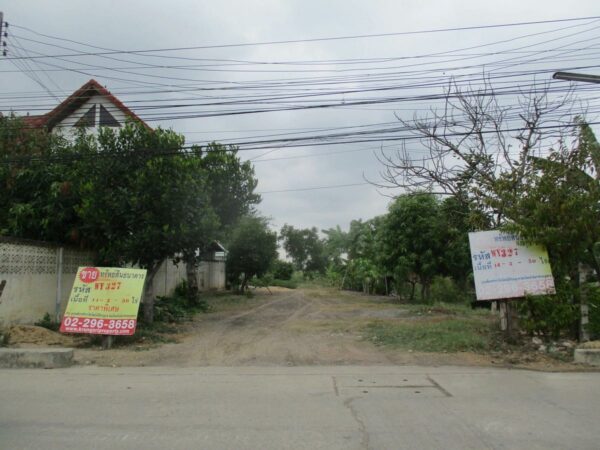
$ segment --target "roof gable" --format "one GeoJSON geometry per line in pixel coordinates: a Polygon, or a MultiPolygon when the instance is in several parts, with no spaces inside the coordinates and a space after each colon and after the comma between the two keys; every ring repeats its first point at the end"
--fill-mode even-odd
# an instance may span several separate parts
{"type": "Polygon", "coordinates": [[[146,128],[151,129],[143,120],[127,107],[117,98],[95,80],[91,79],[51,111],[41,116],[29,116],[24,118],[26,124],[32,127],[44,127],[51,130],[63,120],[74,112],[93,96],[99,95],[105,98],[132,120],[143,124],[146,128]]]}

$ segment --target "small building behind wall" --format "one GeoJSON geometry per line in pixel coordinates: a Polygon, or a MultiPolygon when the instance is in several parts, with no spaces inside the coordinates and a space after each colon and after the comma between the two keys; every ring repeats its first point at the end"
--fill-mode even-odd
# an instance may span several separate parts
{"type": "Polygon", "coordinates": [[[207,251],[203,254],[197,271],[198,281],[199,290],[224,290],[226,287],[226,265],[227,251],[219,242],[215,241],[211,245],[207,251]]]}
{"type": "MultiPolygon", "coordinates": [[[[226,251],[220,243],[214,242],[209,248],[207,252],[203,253],[196,270],[197,284],[200,291],[221,290],[226,290],[226,251]]],[[[155,276],[153,285],[154,295],[161,296],[169,296],[179,284],[187,279],[187,274],[185,262],[174,263],[170,258],[162,262],[155,276]]]]}

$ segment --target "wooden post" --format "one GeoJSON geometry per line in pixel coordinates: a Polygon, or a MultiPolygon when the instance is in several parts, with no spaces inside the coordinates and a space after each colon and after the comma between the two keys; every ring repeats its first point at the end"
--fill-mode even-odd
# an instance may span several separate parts
{"type": "Polygon", "coordinates": [[[505,300],[506,306],[506,317],[507,327],[506,334],[507,338],[511,338],[513,334],[514,325],[513,316],[513,307],[511,303],[507,300],[506,302],[505,300]]]}
{"type": "Polygon", "coordinates": [[[504,332],[506,340],[512,338],[515,328],[515,318],[513,317],[515,310],[511,303],[508,299],[503,299],[498,301],[499,308],[500,322],[500,329],[504,332]]]}
{"type": "Polygon", "coordinates": [[[114,336],[110,335],[106,335],[108,336],[103,336],[102,343],[102,349],[105,350],[109,349],[111,348],[114,341],[114,336]]]}
{"type": "Polygon", "coordinates": [[[508,318],[509,316],[507,312],[507,302],[505,301],[498,301],[500,318],[500,327],[501,331],[507,332],[508,328],[508,318]]]}

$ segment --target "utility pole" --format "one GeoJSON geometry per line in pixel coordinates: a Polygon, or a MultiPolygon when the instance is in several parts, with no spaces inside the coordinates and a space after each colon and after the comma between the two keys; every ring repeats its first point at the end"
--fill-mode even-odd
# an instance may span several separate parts
{"type": "Polygon", "coordinates": [[[6,29],[8,28],[8,24],[4,24],[3,14],[2,10],[1,12],[0,10],[0,51],[3,57],[7,55],[6,46],[6,42],[5,38],[7,37],[7,33],[6,29]]]}

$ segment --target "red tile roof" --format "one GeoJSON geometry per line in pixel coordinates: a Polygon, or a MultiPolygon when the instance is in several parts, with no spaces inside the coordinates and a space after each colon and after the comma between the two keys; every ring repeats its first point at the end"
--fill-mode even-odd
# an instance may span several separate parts
{"type": "Polygon", "coordinates": [[[118,108],[127,116],[138,122],[142,123],[146,128],[150,129],[149,125],[127,107],[117,98],[95,80],[91,79],[51,111],[43,115],[33,116],[27,116],[23,118],[25,123],[30,126],[36,128],[46,127],[49,131],[56,125],[82,105],[86,101],[94,95],[100,95],[106,98],[118,108]]]}

